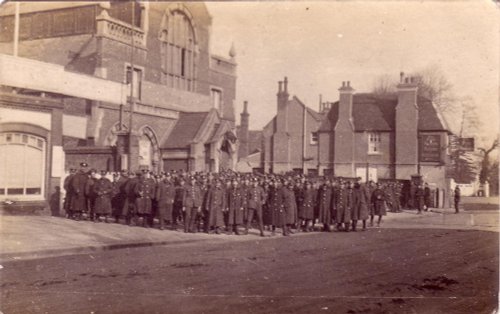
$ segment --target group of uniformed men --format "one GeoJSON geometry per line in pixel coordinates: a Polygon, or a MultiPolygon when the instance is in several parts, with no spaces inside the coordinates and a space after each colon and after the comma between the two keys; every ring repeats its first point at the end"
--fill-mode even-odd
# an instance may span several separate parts
{"type": "Polygon", "coordinates": [[[189,173],[182,171],[155,175],[146,170],[135,172],[122,171],[111,175],[105,171],[87,170],[88,165],[82,162],[80,170],[72,169],[64,184],[66,192],[64,207],[68,218],[77,220],[84,219],[99,222],[103,220],[108,223],[112,217],[118,224],[122,218],[127,225],[153,227],[157,218],[159,230],[167,229],[177,230],[177,226],[182,223],[184,232],[195,232],[239,234],[247,234],[255,221],[262,237],[266,229],[274,235],[277,227],[281,229],[284,237],[296,232],[312,232],[316,223],[321,224],[323,231],[357,231],[358,220],[362,222],[362,231],[366,230],[368,219],[371,227],[377,215],[377,227],[388,209],[396,212],[401,211],[400,201],[401,185],[395,181],[384,185],[372,182],[364,183],[359,178],[353,179],[318,177],[311,178],[300,175],[251,175],[228,171],[220,173],[189,173]]]}

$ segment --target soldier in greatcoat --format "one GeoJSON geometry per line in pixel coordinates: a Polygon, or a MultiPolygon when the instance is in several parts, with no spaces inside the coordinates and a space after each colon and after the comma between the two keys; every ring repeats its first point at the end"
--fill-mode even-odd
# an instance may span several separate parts
{"type": "Polygon", "coordinates": [[[201,211],[201,208],[203,200],[203,196],[201,190],[196,181],[196,177],[192,176],[188,178],[190,182],[185,188],[183,201],[184,221],[184,232],[187,233],[189,232],[194,233],[196,232],[195,224],[197,216],[201,211]]]}
{"type": "Polygon", "coordinates": [[[71,181],[74,176],[77,172],[76,168],[71,168],[69,174],[65,179],[63,185],[63,187],[65,191],[65,196],[63,204],[63,209],[65,210],[67,218],[69,219],[73,218],[73,212],[71,207],[72,205],[72,198],[74,194],[74,192],[71,185],[71,181]]]}
{"type": "Polygon", "coordinates": [[[177,225],[178,221],[183,221],[184,217],[183,205],[184,197],[186,190],[185,178],[178,176],[177,181],[177,183],[175,189],[175,194],[173,210],[173,224],[172,229],[176,231],[177,225]]]}
{"type": "Polygon", "coordinates": [[[351,218],[351,212],[349,207],[348,198],[348,193],[346,185],[344,181],[340,181],[336,196],[336,200],[337,218],[336,216],[337,229],[340,231],[349,231],[349,229],[351,218]]]}
{"type": "MultiPolygon", "coordinates": [[[[246,226],[248,214],[248,199],[247,194],[248,196],[248,191],[251,187],[251,181],[249,176],[246,176],[242,178],[242,185],[241,183],[240,188],[243,198],[243,205],[242,205],[244,209],[243,217],[244,223],[246,226]]],[[[245,234],[247,232],[246,228],[245,230],[245,234]]]]}
{"type": "Polygon", "coordinates": [[[78,173],[75,174],[70,183],[71,189],[73,191],[73,195],[71,199],[71,205],[73,216],[72,218],[78,220],[82,218],[82,213],[86,212],[87,208],[87,197],[85,192],[85,188],[89,179],[88,173],[86,169],[88,167],[87,163],[81,163],[80,165],[81,167],[78,173]]]}
{"type": "Polygon", "coordinates": [[[316,205],[317,191],[313,187],[311,181],[306,181],[302,196],[303,198],[301,206],[298,209],[299,225],[304,224],[305,231],[308,232],[313,231],[314,210],[316,205]]]}
{"type": "Polygon", "coordinates": [[[208,178],[204,175],[202,175],[200,180],[200,184],[199,184],[202,196],[202,202],[201,211],[198,215],[197,223],[197,227],[199,232],[203,229],[204,233],[208,233],[209,229],[208,218],[209,218],[209,214],[207,206],[207,198],[210,187],[208,180],[208,178]]]}
{"type": "Polygon", "coordinates": [[[386,211],[385,202],[386,196],[384,191],[382,188],[380,183],[377,183],[375,189],[372,193],[371,198],[371,203],[373,207],[373,216],[371,216],[371,225],[373,225],[373,218],[375,215],[378,216],[377,227],[379,227],[382,219],[382,216],[386,215],[386,211]]]}
{"type": "Polygon", "coordinates": [[[105,216],[105,222],[108,223],[108,217],[111,213],[112,210],[111,205],[111,197],[113,190],[113,184],[106,176],[107,170],[102,170],[100,174],[100,178],[98,178],[93,186],[93,190],[95,197],[94,211],[95,217],[95,222],[99,222],[101,216],[105,216]]]}
{"type": "Polygon", "coordinates": [[[173,206],[175,198],[176,190],[171,178],[170,174],[167,174],[164,179],[160,181],[157,185],[156,193],[155,198],[158,204],[158,217],[160,226],[159,227],[160,230],[164,230],[165,226],[165,222],[173,225],[173,206]]]}
{"type": "Polygon", "coordinates": [[[126,196],[126,200],[122,212],[122,216],[124,216],[126,220],[126,224],[130,226],[135,217],[136,213],[136,200],[137,196],[135,193],[135,186],[137,185],[141,172],[130,172],[129,177],[124,187],[124,192],[126,196]]]}
{"type": "Polygon", "coordinates": [[[260,236],[264,236],[263,225],[263,206],[266,201],[266,194],[263,188],[259,184],[257,178],[252,178],[252,185],[247,191],[246,197],[247,199],[247,207],[246,230],[247,234],[255,215],[257,219],[258,223],[260,232],[260,236]]]}
{"type": "Polygon", "coordinates": [[[91,169],[88,174],[89,178],[86,182],[85,191],[85,193],[87,201],[87,207],[85,213],[87,214],[87,218],[92,221],[95,220],[95,205],[96,195],[94,191],[94,186],[97,181],[97,170],[95,169],[91,169]]]}
{"type": "Polygon", "coordinates": [[[224,226],[224,211],[227,206],[227,199],[225,190],[220,179],[215,179],[214,182],[207,193],[207,199],[206,203],[208,212],[208,218],[207,222],[209,230],[209,233],[215,232],[216,234],[220,234],[221,230],[224,226]]]}
{"type": "Polygon", "coordinates": [[[231,187],[227,193],[227,199],[228,221],[228,234],[232,234],[234,231],[237,235],[241,235],[240,234],[238,227],[244,223],[244,215],[245,211],[246,195],[243,195],[236,178],[231,181],[231,187]]]}
{"type": "Polygon", "coordinates": [[[279,179],[273,179],[271,183],[268,195],[267,207],[268,213],[266,216],[268,220],[267,224],[271,226],[272,235],[275,235],[276,227],[284,225],[284,216],[283,191],[279,179]]]}
{"type": "Polygon", "coordinates": [[[354,186],[353,194],[354,198],[354,210],[352,216],[352,230],[356,232],[357,224],[357,220],[362,220],[362,230],[365,231],[366,229],[366,222],[369,217],[368,205],[370,201],[370,197],[369,192],[365,185],[358,180],[354,186]]]}
{"type": "MultiPolygon", "coordinates": [[[[125,206],[129,206],[127,204],[128,195],[127,197],[126,186],[129,179],[127,170],[122,170],[117,178],[113,183],[114,191],[112,198],[112,202],[113,214],[116,223],[119,223],[120,218],[126,218],[126,214],[123,214],[125,206]]],[[[127,212],[128,214],[128,209],[127,212]]]]}
{"type": "Polygon", "coordinates": [[[284,215],[284,226],[283,235],[287,236],[294,233],[292,231],[292,226],[296,224],[298,220],[298,211],[296,199],[295,200],[294,186],[293,182],[288,182],[286,187],[283,187],[283,193],[284,215]]]}
{"type": "Polygon", "coordinates": [[[298,212],[302,205],[303,201],[303,193],[304,187],[302,183],[300,176],[296,181],[293,189],[296,201],[297,209],[297,220],[296,229],[299,233],[302,229],[301,222],[298,215],[298,212]]]}
{"type": "Polygon", "coordinates": [[[142,219],[142,223],[143,227],[149,227],[149,223],[152,212],[152,200],[154,196],[155,188],[155,184],[154,180],[150,176],[150,172],[147,170],[143,170],[134,188],[134,192],[136,196],[135,205],[136,203],[136,218],[142,219]]]}
{"type": "Polygon", "coordinates": [[[323,224],[323,231],[331,232],[330,226],[332,222],[332,189],[329,180],[325,180],[319,189],[318,194],[317,206],[318,208],[318,217],[319,223],[323,224]]]}

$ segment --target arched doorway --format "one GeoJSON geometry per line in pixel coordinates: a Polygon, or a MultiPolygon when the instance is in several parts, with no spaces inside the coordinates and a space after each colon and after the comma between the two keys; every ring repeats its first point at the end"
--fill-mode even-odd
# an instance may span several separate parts
{"type": "Polygon", "coordinates": [[[157,138],[155,134],[148,126],[141,128],[140,134],[138,140],[139,150],[138,159],[138,164],[140,169],[147,169],[156,172],[160,171],[161,166],[159,162],[160,156],[160,152],[158,143],[157,138]]]}

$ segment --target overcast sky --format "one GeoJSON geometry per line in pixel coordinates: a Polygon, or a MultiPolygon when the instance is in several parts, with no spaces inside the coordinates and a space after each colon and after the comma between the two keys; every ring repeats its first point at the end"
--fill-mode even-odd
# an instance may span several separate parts
{"type": "Polygon", "coordinates": [[[457,96],[471,95],[479,108],[481,116],[489,127],[498,130],[499,9],[490,1],[436,2],[284,2],[215,2],[206,4],[213,17],[211,46],[214,53],[227,56],[232,41],[236,46],[238,70],[236,109],[239,120],[243,100],[249,100],[251,129],[261,129],[276,112],[277,81],[288,75],[290,94],[297,96],[309,106],[317,110],[321,93],[324,101],[338,101],[338,89],[342,81],[349,80],[358,93],[370,90],[376,77],[382,74],[391,74],[397,81],[400,70],[409,73],[430,66],[439,66],[454,86],[457,96]]]}

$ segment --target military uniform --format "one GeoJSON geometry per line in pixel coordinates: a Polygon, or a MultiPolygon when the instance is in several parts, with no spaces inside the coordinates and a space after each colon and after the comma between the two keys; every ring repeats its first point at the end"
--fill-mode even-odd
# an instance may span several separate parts
{"type": "Polygon", "coordinates": [[[201,209],[202,204],[203,200],[201,190],[195,183],[191,183],[185,187],[183,202],[184,216],[184,232],[196,232],[195,227],[195,223],[198,213],[201,209]]]}
{"type": "Polygon", "coordinates": [[[285,235],[292,233],[291,230],[291,226],[297,223],[298,219],[298,210],[294,192],[292,186],[288,186],[290,187],[283,188],[283,193],[284,215],[284,228],[286,228],[285,235]]]}
{"type": "Polygon", "coordinates": [[[74,194],[74,192],[71,185],[72,178],[73,178],[75,174],[75,170],[71,168],[70,174],[65,178],[64,182],[63,187],[65,191],[65,196],[63,205],[63,209],[64,209],[66,213],[68,218],[72,218],[73,216],[73,212],[71,207],[72,205],[72,198],[74,194]]]}
{"type": "Polygon", "coordinates": [[[105,215],[107,223],[107,216],[111,214],[111,195],[113,191],[113,186],[110,180],[103,176],[100,179],[96,180],[93,186],[93,191],[95,195],[95,203],[94,212],[97,219],[101,215],[105,215]]]}
{"type": "Polygon", "coordinates": [[[353,191],[354,205],[354,209],[352,213],[353,226],[352,227],[355,232],[357,220],[363,220],[363,230],[366,229],[366,221],[369,217],[368,202],[369,204],[369,192],[364,184],[356,184],[353,191]]]}
{"type": "Polygon", "coordinates": [[[126,190],[126,186],[129,178],[123,175],[119,175],[121,176],[113,183],[114,188],[114,192],[112,197],[112,201],[113,215],[118,223],[120,216],[126,216],[127,213],[123,214],[124,212],[124,207],[128,206],[127,199],[128,199],[126,190]]]}
{"type": "Polygon", "coordinates": [[[135,203],[135,211],[136,215],[143,218],[143,226],[147,227],[152,210],[152,198],[154,197],[155,187],[155,182],[150,178],[146,178],[143,174],[138,180],[134,188],[134,192],[136,196],[135,203]]]}
{"type": "Polygon", "coordinates": [[[221,228],[224,226],[224,216],[223,212],[227,206],[227,201],[224,188],[221,186],[212,186],[207,193],[207,201],[208,219],[207,223],[209,228],[214,228],[217,233],[219,233],[221,228]]]}
{"type": "Polygon", "coordinates": [[[228,232],[231,233],[234,231],[239,235],[238,226],[244,224],[244,218],[246,198],[242,193],[241,189],[238,187],[232,186],[227,192],[228,221],[228,228],[229,228],[228,232]]]}
{"type": "Polygon", "coordinates": [[[73,217],[78,219],[82,213],[87,211],[87,197],[85,192],[85,188],[89,179],[88,174],[84,170],[80,170],[80,172],[76,173],[72,179],[70,185],[73,192],[73,195],[71,199],[71,206],[72,212],[74,216],[73,217]]]}
{"type": "Polygon", "coordinates": [[[347,230],[348,232],[351,219],[351,210],[349,204],[348,192],[346,188],[342,186],[338,188],[337,193],[336,201],[337,199],[336,206],[337,212],[336,221],[338,229],[341,230],[344,223],[346,232],[347,230]]]}
{"type": "Polygon", "coordinates": [[[157,200],[158,204],[158,216],[160,225],[160,229],[164,229],[165,220],[172,224],[173,218],[173,207],[176,191],[174,186],[172,182],[168,180],[164,180],[159,182],[157,187],[155,199],[157,200]]]}
{"type": "Polygon", "coordinates": [[[246,195],[247,199],[247,213],[246,230],[248,231],[253,219],[256,214],[259,226],[260,234],[263,237],[263,205],[266,200],[266,194],[263,188],[259,186],[254,187],[250,187],[248,190],[246,195]]]}
{"type": "Polygon", "coordinates": [[[333,209],[332,202],[332,188],[324,183],[321,187],[318,194],[318,221],[324,225],[324,231],[329,231],[330,229],[329,227],[332,222],[332,207],[333,209]]]}
{"type": "Polygon", "coordinates": [[[374,214],[379,216],[386,215],[385,200],[385,192],[381,189],[380,188],[376,188],[373,192],[371,198],[371,202],[373,206],[373,210],[374,214]]]}

